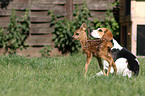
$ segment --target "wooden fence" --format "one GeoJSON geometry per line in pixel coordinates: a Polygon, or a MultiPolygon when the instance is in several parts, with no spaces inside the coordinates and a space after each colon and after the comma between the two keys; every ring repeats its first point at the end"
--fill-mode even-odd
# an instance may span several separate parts
{"type": "MultiPolygon", "coordinates": [[[[73,18],[72,17],[72,12],[74,8],[75,4],[82,4],[84,0],[0,0],[0,27],[8,28],[7,27],[7,26],[9,22],[9,16],[10,18],[12,8],[14,8],[16,11],[17,16],[23,16],[24,13],[27,8],[30,8],[30,23],[31,21],[30,30],[30,34],[27,40],[26,39],[27,43],[30,47],[25,50],[19,51],[21,50],[18,50],[18,54],[20,55],[31,56],[40,56],[39,50],[43,48],[45,45],[49,45],[54,46],[54,44],[52,41],[52,35],[51,33],[53,29],[49,27],[49,23],[50,17],[46,14],[48,14],[48,10],[51,10],[56,14],[60,15],[65,16],[69,19],[73,18]]],[[[102,20],[104,17],[105,11],[108,9],[112,8],[111,5],[115,0],[86,0],[90,11],[91,11],[91,14],[95,17],[93,17],[89,19],[94,20],[94,18],[99,18],[97,19],[102,20]]],[[[54,48],[53,52],[52,50],[52,55],[59,54],[61,53],[57,51],[58,50],[54,48]]],[[[0,54],[2,54],[3,53],[3,49],[2,48],[0,54]]]]}

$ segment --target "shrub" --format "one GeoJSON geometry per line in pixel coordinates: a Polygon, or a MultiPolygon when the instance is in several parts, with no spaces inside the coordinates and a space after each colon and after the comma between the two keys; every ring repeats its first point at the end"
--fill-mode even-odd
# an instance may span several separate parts
{"type": "Polygon", "coordinates": [[[6,33],[5,34],[4,28],[0,27],[0,47],[4,47],[2,46],[5,45],[5,38],[4,37],[6,33]]]}
{"type": "MultiPolygon", "coordinates": [[[[96,18],[93,23],[94,29],[100,28],[103,27],[109,29],[113,34],[114,38],[118,40],[119,42],[119,38],[120,32],[119,33],[120,28],[119,30],[119,24],[116,20],[113,14],[112,10],[108,9],[105,15],[105,17],[103,21],[98,21],[98,19],[96,18]]],[[[112,6],[118,6],[118,3],[120,2],[117,1],[113,3],[112,6]]]]}
{"type": "Polygon", "coordinates": [[[43,48],[43,49],[38,52],[41,53],[41,57],[45,57],[46,58],[50,56],[50,54],[52,47],[49,45],[48,45],[43,48]]]}
{"type": "Polygon", "coordinates": [[[1,30],[0,33],[1,31],[0,35],[2,35],[2,38],[0,38],[1,45],[5,50],[6,52],[5,53],[13,54],[17,52],[16,51],[19,47],[22,51],[23,48],[26,48],[25,39],[26,41],[27,36],[29,33],[29,9],[28,10],[27,9],[23,18],[20,18],[16,16],[15,11],[13,8],[12,11],[10,19],[10,23],[8,24],[8,28],[5,32],[2,27],[0,30],[1,30]]]}

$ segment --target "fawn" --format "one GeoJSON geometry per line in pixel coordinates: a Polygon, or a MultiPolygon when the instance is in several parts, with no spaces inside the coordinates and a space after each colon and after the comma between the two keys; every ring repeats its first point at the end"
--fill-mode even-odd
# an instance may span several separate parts
{"type": "MultiPolygon", "coordinates": [[[[84,22],[79,29],[75,31],[73,36],[72,36],[74,39],[79,40],[82,48],[87,57],[85,67],[85,75],[84,75],[86,78],[86,75],[88,68],[90,62],[93,55],[97,60],[98,60],[100,69],[102,70],[104,75],[106,76],[105,70],[104,70],[101,58],[105,59],[109,64],[109,67],[107,72],[107,76],[108,76],[110,72],[111,66],[113,66],[115,73],[116,76],[117,69],[112,57],[111,56],[111,49],[113,45],[112,44],[109,40],[101,38],[96,40],[91,40],[90,38],[90,41],[87,37],[87,35],[85,31],[86,29],[86,25],[84,22]]],[[[112,37],[113,39],[113,35],[111,35],[112,37]]],[[[110,34],[112,34],[111,32],[110,34]]]]}

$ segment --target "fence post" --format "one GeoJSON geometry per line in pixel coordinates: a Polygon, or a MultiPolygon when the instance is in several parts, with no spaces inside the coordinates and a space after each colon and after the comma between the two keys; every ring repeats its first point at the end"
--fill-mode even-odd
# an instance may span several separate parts
{"type": "Polygon", "coordinates": [[[73,0],[66,0],[66,6],[67,18],[68,20],[72,20],[73,14],[73,0]]]}

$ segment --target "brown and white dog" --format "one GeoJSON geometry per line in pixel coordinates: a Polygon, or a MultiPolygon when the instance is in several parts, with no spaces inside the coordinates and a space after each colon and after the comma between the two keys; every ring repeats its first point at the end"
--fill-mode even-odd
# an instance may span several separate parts
{"type": "Polygon", "coordinates": [[[106,74],[103,67],[101,60],[101,58],[102,58],[108,62],[109,64],[108,70],[107,72],[107,76],[108,76],[110,72],[111,66],[113,66],[115,72],[115,76],[117,71],[116,66],[111,55],[111,51],[110,51],[112,46],[113,46],[111,42],[109,41],[114,38],[113,37],[113,36],[111,32],[110,33],[110,38],[112,39],[107,40],[109,39],[105,39],[101,38],[96,40],[89,40],[87,37],[87,35],[85,31],[86,29],[86,25],[84,22],[81,27],[79,29],[75,31],[73,36],[72,37],[77,40],[79,40],[82,48],[87,57],[85,67],[85,75],[84,75],[86,78],[86,75],[88,68],[89,65],[92,57],[93,56],[98,60],[99,64],[100,67],[104,75],[106,75],[106,74]]]}
{"type": "MultiPolygon", "coordinates": [[[[111,54],[116,65],[117,69],[117,74],[122,74],[124,76],[128,76],[129,78],[133,75],[131,74],[135,75],[138,75],[139,73],[139,63],[136,57],[136,56],[133,55],[130,51],[123,47],[121,47],[115,39],[112,39],[113,47],[111,49],[111,54]]],[[[98,28],[97,30],[93,30],[91,33],[92,37],[97,38],[106,38],[106,39],[110,38],[110,36],[106,34],[108,34],[108,32],[112,32],[111,31],[105,28],[98,28]]],[[[108,69],[108,65],[106,61],[104,59],[103,63],[104,65],[104,69],[108,70],[106,69],[108,69]]],[[[95,75],[102,75],[102,71],[100,71],[100,72],[95,75]]],[[[113,73],[114,71],[113,72],[112,68],[110,72],[113,73]]]]}

